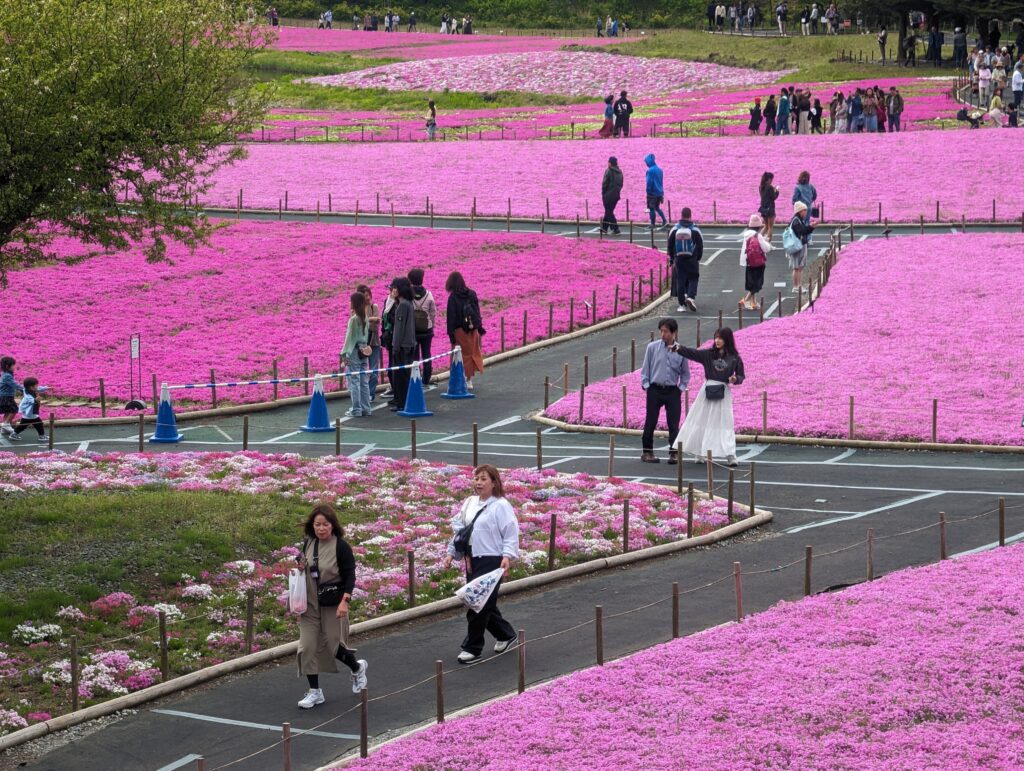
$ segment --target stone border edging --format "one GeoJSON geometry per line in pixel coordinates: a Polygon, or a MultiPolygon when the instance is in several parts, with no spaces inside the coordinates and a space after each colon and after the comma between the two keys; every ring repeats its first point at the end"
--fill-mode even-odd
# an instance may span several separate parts
{"type": "MultiPolygon", "coordinates": [[[[641,318],[654,310],[671,295],[666,291],[656,296],[654,300],[634,311],[575,330],[494,354],[484,359],[484,364],[490,366],[542,349],[641,318]]],[[[280,407],[308,403],[311,396],[284,397],[275,401],[259,402],[186,412],[175,413],[176,421],[195,420],[267,411],[280,407]]],[[[138,415],[121,417],[70,418],[55,420],[55,427],[67,427],[119,425],[138,425],[138,415]]],[[[347,397],[350,391],[344,390],[323,393],[327,400],[347,397]]],[[[445,370],[433,377],[438,383],[449,379],[450,372],[445,370]]],[[[156,414],[147,412],[143,414],[145,424],[153,424],[156,420],[156,414]]]]}
{"type": "MultiPolygon", "coordinates": [[[[294,654],[298,643],[293,641],[195,671],[126,695],[42,722],[0,737],[0,752],[64,729],[126,709],[130,709],[155,699],[176,693],[220,677],[294,654]]],[[[773,521],[773,512],[756,508],[753,515],[702,536],[658,545],[635,551],[596,559],[509,582],[501,587],[501,596],[510,595],[614,567],[618,567],[716,543],[773,521]]],[[[353,624],[349,631],[353,635],[375,631],[463,607],[463,603],[456,596],[353,624]]],[[[749,508],[738,504],[743,509],[749,508]]]]}
{"type": "MultiPolygon", "coordinates": [[[[809,437],[760,434],[738,434],[735,439],[739,443],[760,443],[805,446],[819,446],[864,449],[913,450],[947,452],[984,452],[1006,454],[1024,454],[1024,446],[1010,445],[966,444],[931,442],[913,442],[832,438],[828,437],[809,437]]],[[[530,420],[571,433],[589,433],[622,436],[640,436],[643,432],[639,429],[586,425],[570,423],[544,416],[541,411],[536,411],[525,416],[530,420]]],[[[657,430],[654,435],[667,438],[668,431],[657,430]]]]}

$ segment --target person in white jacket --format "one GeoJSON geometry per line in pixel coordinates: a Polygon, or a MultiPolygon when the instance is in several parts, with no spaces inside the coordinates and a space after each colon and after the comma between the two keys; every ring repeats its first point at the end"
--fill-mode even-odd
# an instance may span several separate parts
{"type": "Polygon", "coordinates": [[[740,265],[745,267],[745,284],[746,294],[739,302],[739,307],[751,310],[759,310],[760,306],[757,297],[763,286],[767,255],[771,252],[772,248],[770,241],[764,234],[764,224],[760,214],[755,214],[750,217],[747,229],[741,234],[740,265]]]}

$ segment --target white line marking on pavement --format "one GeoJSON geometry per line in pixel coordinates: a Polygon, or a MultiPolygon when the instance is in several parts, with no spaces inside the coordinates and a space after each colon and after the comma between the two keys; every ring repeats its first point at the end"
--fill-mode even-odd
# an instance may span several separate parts
{"type": "Polygon", "coordinates": [[[352,459],[356,459],[367,455],[377,448],[377,445],[374,443],[370,443],[365,445],[353,453],[348,456],[352,459]]]}
{"type": "MultiPolygon", "coordinates": [[[[186,718],[219,724],[264,730],[280,733],[281,726],[263,724],[204,715],[176,710],[154,709],[153,713],[186,718]]],[[[292,731],[292,737],[303,734],[328,738],[343,739],[360,739],[357,735],[298,729],[293,726],[292,731]]]]}
{"type": "Polygon", "coordinates": [[[856,449],[851,448],[846,450],[837,456],[824,461],[825,464],[834,464],[846,458],[851,456],[856,453],[856,449]]]}
{"type": "Polygon", "coordinates": [[[556,465],[580,459],[580,456],[568,456],[543,464],[544,468],[552,467],[556,465]]]}
{"type": "Polygon", "coordinates": [[[293,431],[283,435],[263,441],[261,444],[272,444],[281,442],[286,439],[290,438],[297,435],[301,433],[300,431],[293,431]]]}
{"type": "Polygon", "coordinates": [[[783,289],[787,287],[787,282],[783,281],[781,282],[774,282],[773,285],[774,288],[783,288],[783,289]]]}
{"type": "MultiPolygon", "coordinates": [[[[999,542],[996,541],[977,548],[953,554],[949,556],[954,559],[961,557],[968,556],[996,548],[999,546],[999,542]]],[[[1005,538],[1005,543],[1010,544],[1024,539],[1024,533],[1019,533],[1005,538]]]]}
{"type": "Polygon", "coordinates": [[[229,441],[232,441],[232,437],[229,435],[222,429],[218,426],[214,426],[214,429],[219,433],[226,439],[229,441]]]}
{"type": "Polygon", "coordinates": [[[769,445],[765,444],[753,444],[748,447],[746,452],[740,457],[738,459],[742,462],[748,461],[760,455],[764,452],[769,449],[769,445]]]}
{"type": "Polygon", "coordinates": [[[90,442],[88,441],[84,441],[79,444],[77,451],[80,452],[87,452],[90,442]]]}
{"type": "Polygon", "coordinates": [[[839,510],[827,510],[808,508],[785,507],[779,506],[772,506],[771,511],[805,512],[825,514],[841,514],[845,515],[854,514],[860,514],[860,512],[839,510]]]}
{"type": "Polygon", "coordinates": [[[777,308],[779,304],[777,300],[766,309],[764,313],[764,317],[766,318],[770,317],[777,308]]]}
{"type": "Polygon", "coordinates": [[[200,755],[194,754],[190,754],[177,760],[156,770],[159,771],[174,771],[179,768],[181,768],[192,763],[193,762],[203,757],[200,755]]]}
{"type": "Polygon", "coordinates": [[[521,421],[521,418],[517,416],[512,416],[479,429],[479,433],[482,433],[492,429],[501,427],[521,421]]]}
{"type": "Polygon", "coordinates": [[[859,513],[829,519],[811,523],[787,529],[782,532],[789,534],[795,534],[805,530],[860,518],[898,508],[942,495],[942,492],[929,492],[899,501],[885,506],[859,513]]]}
{"type": "Polygon", "coordinates": [[[706,260],[700,263],[702,267],[703,266],[707,266],[711,264],[715,259],[727,250],[723,248],[722,249],[718,249],[706,260]]]}

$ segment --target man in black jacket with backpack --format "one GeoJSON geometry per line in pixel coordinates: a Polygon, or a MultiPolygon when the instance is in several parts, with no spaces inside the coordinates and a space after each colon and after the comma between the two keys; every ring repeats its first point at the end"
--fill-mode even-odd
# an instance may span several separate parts
{"type": "Polygon", "coordinates": [[[678,303],[677,312],[696,311],[695,297],[699,280],[699,268],[703,253],[703,239],[700,229],[693,223],[691,210],[687,207],[682,209],[679,221],[669,233],[667,249],[670,266],[673,272],[673,292],[677,297],[678,303]]]}
{"type": "Polygon", "coordinates": [[[423,362],[421,367],[423,384],[425,388],[429,386],[432,373],[431,349],[437,310],[435,301],[431,292],[423,286],[424,274],[423,269],[415,268],[408,272],[408,277],[412,285],[413,293],[413,314],[415,323],[416,341],[416,350],[414,355],[423,362]]]}
{"type": "Polygon", "coordinates": [[[633,107],[627,96],[627,91],[622,90],[619,99],[615,101],[613,107],[614,119],[613,136],[617,137],[621,135],[628,138],[630,130],[630,118],[633,112],[633,107]]]}

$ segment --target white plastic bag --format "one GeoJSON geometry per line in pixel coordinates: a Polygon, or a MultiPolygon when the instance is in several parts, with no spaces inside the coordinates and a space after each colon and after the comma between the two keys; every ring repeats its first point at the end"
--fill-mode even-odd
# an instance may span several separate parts
{"type": "Polygon", "coordinates": [[[455,594],[466,606],[476,612],[480,612],[497,586],[504,573],[503,568],[498,568],[490,572],[478,577],[457,590],[455,594]]]}
{"type": "Polygon", "coordinates": [[[298,615],[304,613],[307,609],[307,594],[305,572],[298,569],[291,569],[289,573],[288,582],[288,611],[293,614],[298,615]]]}

